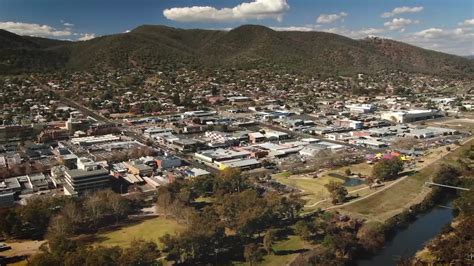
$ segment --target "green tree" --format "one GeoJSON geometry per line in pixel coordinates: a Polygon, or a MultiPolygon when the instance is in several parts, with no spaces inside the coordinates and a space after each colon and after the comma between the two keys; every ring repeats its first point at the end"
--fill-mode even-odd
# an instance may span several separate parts
{"type": "Polygon", "coordinates": [[[376,163],[373,168],[372,172],[372,176],[375,178],[385,181],[394,179],[403,169],[403,162],[399,157],[395,157],[391,159],[384,159],[376,163]]]}
{"type": "Polygon", "coordinates": [[[312,237],[313,233],[313,228],[311,223],[307,221],[303,220],[301,220],[297,222],[294,227],[295,233],[301,237],[304,241],[310,241],[312,237]]]}
{"type": "Polygon", "coordinates": [[[330,192],[333,204],[338,204],[344,202],[348,193],[346,188],[340,183],[338,182],[332,181],[325,185],[328,191],[330,192]]]}
{"type": "Polygon", "coordinates": [[[220,193],[223,194],[243,191],[244,189],[248,187],[248,185],[246,181],[246,178],[242,176],[241,172],[239,169],[231,168],[226,168],[220,172],[217,178],[218,188],[220,193]]]}

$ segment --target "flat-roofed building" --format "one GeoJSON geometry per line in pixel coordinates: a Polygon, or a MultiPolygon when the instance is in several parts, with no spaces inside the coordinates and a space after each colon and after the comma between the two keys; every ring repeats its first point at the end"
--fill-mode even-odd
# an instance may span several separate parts
{"type": "Polygon", "coordinates": [[[65,177],[64,192],[66,195],[70,195],[74,196],[81,195],[88,191],[93,191],[108,188],[110,185],[110,178],[109,171],[103,168],[98,167],[94,169],[85,170],[81,169],[65,170],[65,177]]]}
{"type": "Polygon", "coordinates": [[[161,169],[168,169],[178,167],[182,165],[182,160],[179,158],[175,156],[160,156],[156,158],[156,163],[158,168],[161,169]]]}
{"type": "Polygon", "coordinates": [[[351,113],[370,113],[374,111],[375,109],[373,105],[369,104],[353,104],[349,105],[344,106],[349,109],[351,113]]]}
{"type": "Polygon", "coordinates": [[[71,139],[71,143],[82,146],[90,146],[90,145],[106,143],[111,142],[118,141],[122,138],[119,138],[121,137],[110,134],[109,135],[97,136],[92,136],[73,138],[71,139]]]}
{"type": "Polygon", "coordinates": [[[440,111],[436,110],[409,110],[407,111],[403,110],[400,110],[396,111],[386,111],[381,113],[381,119],[388,120],[393,122],[402,123],[407,123],[419,121],[428,119],[432,119],[445,116],[444,115],[444,113],[440,111]]]}
{"type": "Polygon", "coordinates": [[[271,130],[265,130],[265,134],[264,135],[267,140],[272,141],[285,140],[290,138],[290,136],[288,133],[279,131],[271,130]]]}
{"type": "Polygon", "coordinates": [[[242,170],[249,170],[261,167],[261,163],[257,160],[252,158],[250,159],[238,159],[225,161],[217,162],[216,165],[220,168],[218,169],[223,170],[229,168],[236,168],[242,170]]]}
{"type": "Polygon", "coordinates": [[[22,188],[20,183],[17,177],[12,177],[14,178],[8,178],[0,182],[0,193],[3,192],[12,192],[17,193],[21,192],[22,188]]]}
{"type": "Polygon", "coordinates": [[[41,173],[37,173],[39,174],[31,174],[27,175],[29,185],[33,190],[34,191],[38,191],[47,190],[49,189],[50,179],[43,174],[41,173]]]}
{"type": "Polygon", "coordinates": [[[249,142],[254,144],[260,142],[262,142],[266,140],[265,136],[262,133],[258,132],[253,132],[248,134],[249,138],[249,142]]]}
{"type": "Polygon", "coordinates": [[[153,173],[153,168],[143,163],[139,162],[125,162],[125,164],[128,168],[128,171],[130,174],[142,176],[151,176],[153,173]]]}
{"type": "Polygon", "coordinates": [[[206,163],[212,163],[222,161],[237,159],[241,159],[250,157],[251,153],[247,151],[237,151],[225,149],[215,149],[217,150],[212,150],[204,151],[197,153],[193,154],[196,159],[206,163]]]}

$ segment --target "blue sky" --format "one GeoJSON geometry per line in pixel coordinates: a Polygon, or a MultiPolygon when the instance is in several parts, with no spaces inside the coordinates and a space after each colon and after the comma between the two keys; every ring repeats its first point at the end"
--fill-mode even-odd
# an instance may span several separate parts
{"type": "Polygon", "coordinates": [[[132,0],[0,0],[0,28],[20,34],[72,40],[84,40],[103,35],[125,32],[143,24],[162,24],[175,27],[186,28],[229,29],[244,24],[259,24],[271,27],[278,30],[325,31],[341,34],[356,39],[372,35],[399,40],[430,49],[461,55],[474,54],[474,0],[308,0],[132,0]]]}

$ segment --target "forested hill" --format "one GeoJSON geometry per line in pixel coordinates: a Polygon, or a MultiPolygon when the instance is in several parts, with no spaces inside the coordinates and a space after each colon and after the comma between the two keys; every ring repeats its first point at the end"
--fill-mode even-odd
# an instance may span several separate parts
{"type": "Polygon", "coordinates": [[[4,31],[0,31],[0,73],[9,73],[45,71],[52,71],[61,69],[82,70],[97,68],[112,68],[141,67],[152,68],[165,66],[170,67],[183,66],[205,68],[260,68],[305,73],[342,74],[371,73],[383,70],[397,70],[430,74],[449,75],[474,76],[474,60],[424,49],[396,41],[374,38],[355,40],[335,34],[320,32],[287,32],[275,31],[267,27],[252,25],[245,25],[229,31],[206,30],[194,29],[188,30],[159,26],[144,25],[126,33],[105,36],[82,42],[67,42],[20,36],[4,31]]]}

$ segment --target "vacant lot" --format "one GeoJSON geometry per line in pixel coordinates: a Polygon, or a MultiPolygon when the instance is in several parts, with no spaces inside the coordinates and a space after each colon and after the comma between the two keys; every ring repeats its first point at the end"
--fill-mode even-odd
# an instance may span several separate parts
{"type": "Polygon", "coordinates": [[[419,172],[408,177],[404,180],[398,183],[389,189],[363,200],[339,209],[340,211],[355,217],[365,218],[365,219],[383,222],[389,218],[401,212],[412,205],[422,201],[431,189],[425,186],[425,182],[430,180],[435,172],[438,166],[445,162],[452,162],[456,160],[464,150],[469,148],[474,142],[474,140],[470,140],[469,142],[445,156],[447,152],[441,148],[437,149],[427,156],[422,164],[423,168],[419,172]]]}
{"type": "Polygon", "coordinates": [[[471,131],[471,133],[474,129],[474,119],[462,118],[457,118],[459,119],[453,118],[445,118],[443,119],[427,121],[426,125],[437,127],[446,127],[454,129],[461,131],[471,131]]]}
{"type": "Polygon", "coordinates": [[[174,234],[184,229],[184,227],[180,225],[174,220],[158,217],[147,220],[138,223],[133,225],[123,227],[117,230],[111,231],[112,232],[101,233],[97,235],[97,240],[95,244],[110,246],[114,246],[117,245],[121,247],[128,247],[131,241],[135,239],[141,239],[154,241],[160,245],[159,238],[168,233],[170,234],[174,234]]]}

